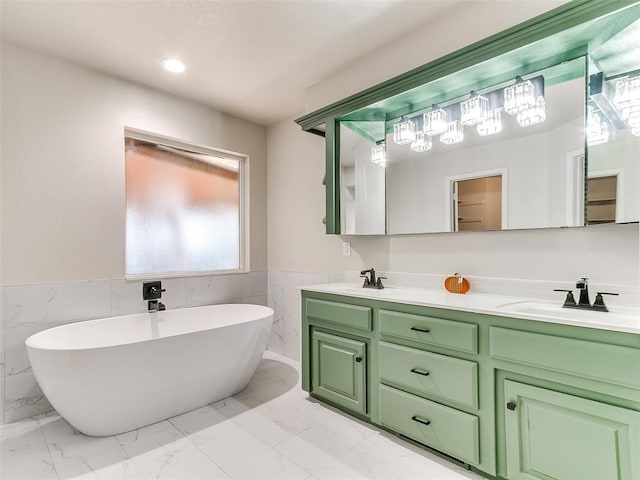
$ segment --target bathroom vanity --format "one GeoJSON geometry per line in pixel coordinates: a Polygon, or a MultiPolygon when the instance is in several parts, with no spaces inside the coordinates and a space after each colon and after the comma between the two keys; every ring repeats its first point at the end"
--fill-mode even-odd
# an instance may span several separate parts
{"type": "Polygon", "coordinates": [[[456,295],[438,291],[393,287],[382,290],[368,290],[345,284],[328,284],[302,288],[302,386],[314,397],[409,440],[432,449],[487,475],[508,479],[634,480],[640,477],[640,323],[635,310],[627,317],[615,313],[579,312],[565,318],[549,314],[542,320],[534,302],[482,294],[456,295]]]}

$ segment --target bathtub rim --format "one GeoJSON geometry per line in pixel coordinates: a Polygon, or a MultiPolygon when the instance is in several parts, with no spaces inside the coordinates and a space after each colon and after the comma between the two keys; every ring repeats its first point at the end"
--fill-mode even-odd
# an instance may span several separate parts
{"type": "Polygon", "coordinates": [[[71,322],[44,329],[29,336],[24,342],[27,349],[43,350],[64,352],[83,351],[106,349],[123,346],[141,344],[181,336],[199,333],[217,329],[230,328],[249,323],[267,320],[268,319],[272,322],[275,314],[274,310],[270,307],[262,305],[238,303],[225,303],[223,304],[202,305],[198,306],[177,308],[166,310],[164,312],[179,312],[183,310],[198,310],[221,306],[248,306],[258,311],[263,310],[262,314],[250,319],[240,322],[233,323],[207,328],[195,329],[173,334],[124,342],[112,343],[104,345],[91,345],[84,347],[75,347],[49,345],[45,346],[34,344],[38,337],[44,336],[55,330],[69,329],[78,324],[88,324],[102,322],[106,322],[116,319],[122,319],[130,317],[142,317],[146,315],[152,316],[155,312],[146,312],[93,319],[83,320],[71,322]]]}

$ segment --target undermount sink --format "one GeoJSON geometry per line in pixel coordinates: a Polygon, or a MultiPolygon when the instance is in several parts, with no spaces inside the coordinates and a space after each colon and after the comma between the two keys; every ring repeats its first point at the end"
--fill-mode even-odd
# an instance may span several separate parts
{"type": "Polygon", "coordinates": [[[605,312],[572,308],[564,308],[560,305],[556,305],[549,303],[529,301],[521,301],[498,306],[497,309],[506,312],[550,318],[566,320],[573,320],[592,321],[600,323],[619,322],[627,322],[638,323],[640,320],[640,311],[631,307],[609,306],[609,312],[605,312]]]}

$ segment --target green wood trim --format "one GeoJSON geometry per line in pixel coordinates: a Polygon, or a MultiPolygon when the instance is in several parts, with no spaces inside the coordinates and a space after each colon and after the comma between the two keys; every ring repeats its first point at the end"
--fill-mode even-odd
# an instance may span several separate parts
{"type": "Polygon", "coordinates": [[[638,0],[575,0],[555,9],[477,42],[400,75],[303,116],[294,121],[305,130],[313,128],[325,122],[327,118],[336,118],[408,90],[498,56],[578,25],[638,3],[638,0]]]}
{"type": "Polygon", "coordinates": [[[341,124],[348,128],[352,130],[367,140],[375,144],[380,140],[384,140],[384,138],[375,138],[375,136],[366,129],[361,127],[361,122],[347,121],[342,120],[341,124]]]}
{"type": "Polygon", "coordinates": [[[340,134],[339,123],[335,118],[325,119],[326,125],[326,129],[325,133],[326,143],[325,178],[326,182],[325,189],[326,234],[340,234],[340,170],[339,166],[340,134]]]}

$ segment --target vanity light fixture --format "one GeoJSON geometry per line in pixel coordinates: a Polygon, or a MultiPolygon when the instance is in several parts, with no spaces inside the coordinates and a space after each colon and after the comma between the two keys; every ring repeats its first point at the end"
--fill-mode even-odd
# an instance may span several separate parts
{"type": "Polygon", "coordinates": [[[174,73],[183,73],[186,69],[186,65],[181,61],[177,59],[169,58],[162,60],[161,64],[165,70],[174,73]]]}
{"type": "Polygon", "coordinates": [[[511,115],[515,115],[535,107],[537,102],[534,84],[529,80],[524,80],[518,75],[514,84],[504,89],[504,110],[511,115]]]}
{"type": "Polygon", "coordinates": [[[460,113],[461,115],[460,120],[463,125],[468,126],[474,126],[488,118],[489,114],[489,100],[485,96],[477,94],[475,91],[471,91],[469,99],[465,100],[460,103],[460,113]]]}
{"type": "Polygon", "coordinates": [[[621,111],[635,107],[640,107],[640,75],[629,76],[617,81],[615,87],[615,93],[613,99],[614,105],[621,111]]]}
{"type": "Polygon", "coordinates": [[[423,115],[423,131],[425,134],[433,136],[442,134],[447,130],[448,120],[448,115],[446,111],[434,104],[432,111],[428,112],[423,115]]]}
{"type": "Polygon", "coordinates": [[[489,111],[488,118],[481,122],[477,124],[477,131],[480,136],[487,136],[497,134],[502,131],[501,109],[497,108],[489,111]]]}
{"type": "Polygon", "coordinates": [[[587,146],[594,146],[606,143],[609,141],[609,128],[607,122],[603,120],[601,116],[589,105],[588,109],[586,129],[587,146]]]}
{"type": "Polygon", "coordinates": [[[440,141],[446,145],[450,145],[462,142],[464,138],[464,128],[460,121],[456,120],[447,124],[447,128],[445,132],[440,135],[440,141]]]}
{"type": "Polygon", "coordinates": [[[421,131],[416,132],[414,143],[413,141],[410,147],[412,151],[419,153],[425,152],[432,149],[432,137],[428,135],[421,131]]]}
{"type": "Polygon", "coordinates": [[[637,105],[633,105],[622,110],[621,115],[623,119],[628,125],[632,129],[640,127],[640,101],[637,105]]]}
{"type": "Polygon", "coordinates": [[[380,141],[375,145],[371,149],[371,161],[375,164],[380,164],[385,167],[386,163],[386,145],[384,141],[380,141]]]}
{"type": "Polygon", "coordinates": [[[526,127],[542,123],[546,120],[546,112],[545,101],[543,96],[538,96],[534,106],[517,114],[517,120],[520,126],[526,127]]]}
{"type": "Polygon", "coordinates": [[[415,140],[416,132],[416,127],[414,122],[410,120],[405,116],[402,116],[401,120],[394,125],[394,143],[401,145],[411,144],[415,140]]]}

